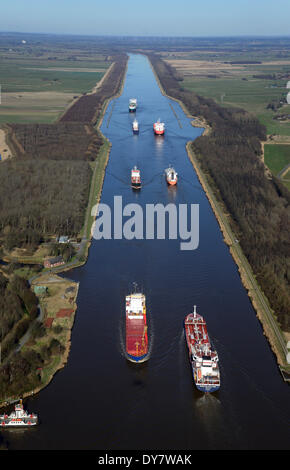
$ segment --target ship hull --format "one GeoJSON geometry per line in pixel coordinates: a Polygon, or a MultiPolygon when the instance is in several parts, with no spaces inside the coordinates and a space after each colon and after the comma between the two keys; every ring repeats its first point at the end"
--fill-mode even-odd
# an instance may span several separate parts
{"type": "Polygon", "coordinates": [[[29,428],[38,424],[37,422],[28,424],[29,423],[5,423],[1,422],[0,424],[2,428],[29,428]]]}
{"type": "Polygon", "coordinates": [[[137,135],[138,133],[139,135],[139,129],[135,130],[133,128],[133,134],[137,135]]]}
{"type": "Polygon", "coordinates": [[[166,178],[166,180],[168,184],[168,185],[173,186],[175,186],[177,184],[177,180],[170,180],[166,178]]]}
{"type": "Polygon", "coordinates": [[[141,183],[131,183],[131,185],[132,189],[137,190],[141,189],[141,183]]]}
{"type": "Polygon", "coordinates": [[[148,358],[148,353],[145,354],[139,357],[131,355],[127,353],[126,352],[126,356],[128,360],[134,363],[140,363],[145,362],[148,358]]]}
{"type": "Polygon", "coordinates": [[[161,136],[164,135],[165,131],[159,131],[154,129],[154,134],[157,135],[161,136]]]}

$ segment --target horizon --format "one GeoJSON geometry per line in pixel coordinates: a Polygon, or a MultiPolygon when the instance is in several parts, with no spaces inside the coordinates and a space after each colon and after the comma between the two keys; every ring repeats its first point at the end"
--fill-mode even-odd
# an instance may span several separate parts
{"type": "Polygon", "coordinates": [[[139,4],[137,9],[133,0],[125,0],[121,3],[116,0],[110,0],[104,4],[91,0],[83,0],[81,6],[77,0],[52,0],[47,4],[40,3],[36,0],[13,0],[2,5],[0,21],[0,31],[18,33],[52,34],[85,36],[158,37],[255,37],[289,36],[289,30],[288,19],[290,15],[290,3],[286,0],[255,0],[238,0],[234,2],[230,0],[208,0],[205,4],[194,1],[179,0],[178,4],[174,0],[160,1],[148,0],[143,4],[139,4]]]}
{"type": "Polygon", "coordinates": [[[282,38],[290,38],[290,33],[286,34],[276,34],[266,35],[258,34],[260,35],[250,34],[224,35],[159,35],[154,34],[150,35],[124,34],[113,34],[109,33],[105,34],[93,34],[71,33],[67,32],[65,33],[55,32],[33,31],[34,32],[25,31],[0,30],[0,35],[8,34],[19,35],[33,35],[56,36],[70,36],[77,37],[114,38],[142,38],[146,39],[153,38],[162,38],[197,39],[233,39],[237,38],[252,39],[282,38]]]}

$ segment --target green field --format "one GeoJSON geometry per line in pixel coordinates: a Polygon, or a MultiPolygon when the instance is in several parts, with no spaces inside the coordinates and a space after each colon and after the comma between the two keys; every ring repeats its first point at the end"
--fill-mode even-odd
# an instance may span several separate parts
{"type": "Polygon", "coordinates": [[[40,53],[35,49],[31,49],[29,54],[24,51],[12,52],[0,51],[0,80],[1,90],[0,113],[0,123],[51,123],[57,120],[72,100],[84,93],[90,92],[101,79],[111,64],[103,55],[95,53],[88,57],[71,56],[72,51],[62,51],[57,47],[51,52],[52,56],[45,55],[38,57],[40,53]]]}
{"type": "Polygon", "coordinates": [[[8,61],[7,59],[0,62],[0,72],[2,93],[31,91],[29,92],[51,91],[77,93],[82,93],[91,90],[95,84],[99,81],[110,64],[102,62],[81,62],[61,61],[25,60],[8,61]]]}
{"type": "MultiPolygon", "coordinates": [[[[269,80],[255,79],[248,78],[244,80],[240,77],[235,78],[205,78],[201,79],[197,78],[186,78],[183,82],[183,87],[189,89],[202,96],[213,98],[216,102],[225,106],[233,106],[240,107],[254,114],[259,118],[260,122],[266,125],[267,129],[267,134],[290,135],[290,123],[282,123],[272,118],[278,113],[266,108],[270,102],[277,102],[281,99],[286,99],[286,93],[285,82],[279,81],[275,84],[269,80]]],[[[279,110],[279,112],[290,112],[290,106],[285,104],[279,110]]]]}
{"type": "MultiPolygon", "coordinates": [[[[265,163],[272,173],[277,176],[281,171],[284,168],[290,163],[290,145],[274,144],[266,144],[264,148],[264,155],[265,163]]],[[[283,183],[290,189],[290,170],[282,179],[283,183]]]]}

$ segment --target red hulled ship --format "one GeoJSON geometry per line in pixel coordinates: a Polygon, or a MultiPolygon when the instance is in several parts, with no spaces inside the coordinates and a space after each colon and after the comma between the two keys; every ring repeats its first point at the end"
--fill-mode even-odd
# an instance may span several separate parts
{"type": "Polygon", "coordinates": [[[145,295],[141,293],[135,293],[130,295],[126,296],[126,354],[128,359],[133,362],[142,362],[146,360],[148,356],[148,338],[147,329],[146,308],[145,295]]]}
{"type": "Polygon", "coordinates": [[[162,121],[161,123],[159,118],[158,121],[153,124],[153,129],[155,134],[158,135],[163,135],[165,131],[165,125],[162,121]]]}
{"type": "Polygon", "coordinates": [[[218,363],[218,354],[211,344],[208,334],[206,322],[203,317],[196,312],[196,306],[194,306],[194,312],[186,316],[184,323],[185,335],[189,353],[189,357],[192,369],[193,379],[198,390],[205,392],[214,392],[220,388],[220,375],[218,363]]]}

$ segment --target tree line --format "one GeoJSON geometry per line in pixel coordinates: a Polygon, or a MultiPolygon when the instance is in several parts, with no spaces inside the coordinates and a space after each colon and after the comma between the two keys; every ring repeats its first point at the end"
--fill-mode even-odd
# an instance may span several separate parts
{"type": "Polygon", "coordinates": [[[231,216],[231,225],[238,237],[243,251],[252,267],[256,277],[277,317],[283,331],[290,331],[290,253],[289,244],[290,222],[289,213],[290,193],[275,176],[268,177],[261,159],[261,140],[266,140],[266,129],[256,118],[242,109],[222,107],[213,100],[202,97],[181,87],[172,67],[153,54],[149,57],[153,65],[161,83],[167,94],[182,101],[193,116],[202,116],[211,127],[211,134],[197,138],[192,144],[192,148],[200,162],[202,168],[210,177],[215,186],[217,197],[221,198],[231,216]]]}

